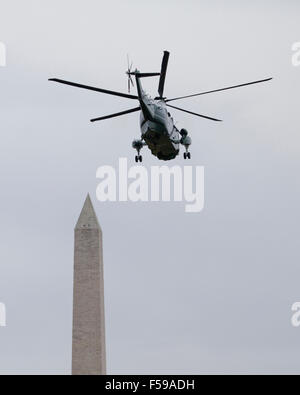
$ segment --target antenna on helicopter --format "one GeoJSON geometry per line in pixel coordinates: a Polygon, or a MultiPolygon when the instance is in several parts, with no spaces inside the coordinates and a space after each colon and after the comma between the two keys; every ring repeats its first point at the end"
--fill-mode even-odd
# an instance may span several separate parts
{"type": "Polygon", "coordinates": [[[133,64],[131,61],[131,64],[129,60],[129,56],[127,53],[127,64],[128,68],[126,72],[126,73],[128,77],[128,93],[130,93],[131,86],[134,87],[134,83],[131,76],[133,64]]]}

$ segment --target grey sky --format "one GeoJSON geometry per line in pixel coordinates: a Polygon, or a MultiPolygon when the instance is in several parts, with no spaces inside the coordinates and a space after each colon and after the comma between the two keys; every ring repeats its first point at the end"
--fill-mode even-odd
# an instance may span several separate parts
{"type": "MultiPolygon", "coordinates": [[[[71,357],[73,229],[89,190],[104,233],[104,248],[108,373],[299,373],[300,330],[291,326],[291,304],[300,300],[299,227],[299,98],[300,68],[291,66],[292,44],[300,39],[299,23],[300,5],[298,1],[116,1],[0,0],[0,40],[7,45],[7,68],[0,68],[0,100],[1,150],[0,165],[1,199],[0,301],[7,305],[7,328],[0,328],[0,373],[70,373],[71,357]],[[95,198],[97,166],[117,165],[119,157],[126,157],[133,164],[132,139],[139,137],[138,115],[134,114],[96,124],[89,124],[90,118],[129,108],[133,104],[128,100],[50,83],[47,78],[58,77],[126,92],[126,53],[130,54],[135,66],[146,71],[158,71],[165,48],[171,52],[165,92],[169,97],[187,94],[273,76],[271,83],[185,100],[180,103],[183,108],[224,119],[224,123],[215,123],[173,111],[179,127],[186,127],[193,139],[191,165],[205,165],[206,202],[204,212],[197,214],[185,214],[184,203],[98,203],[95,198]]],[[[160,163],[145,150],[143,154],[146,167],[160,163]]],[[[149,93],[156,94],[157,80],[144,81],[149,93]]],[[[185,164],[181,156],[170,164],[185,164]]]]}

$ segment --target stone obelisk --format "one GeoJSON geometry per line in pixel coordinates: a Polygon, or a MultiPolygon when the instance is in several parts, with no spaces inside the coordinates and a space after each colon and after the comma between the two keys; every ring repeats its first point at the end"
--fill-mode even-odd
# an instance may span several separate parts
{"type": "Polygon", "coordinates": [[[106,370],[105,327],[104,306],[104,290],[103,267],[102,242],[102,232],[89,195],[88,195],[75,228],[74,272],[73,318],[72,370],[72,375],[106,375],[106,370]]]}

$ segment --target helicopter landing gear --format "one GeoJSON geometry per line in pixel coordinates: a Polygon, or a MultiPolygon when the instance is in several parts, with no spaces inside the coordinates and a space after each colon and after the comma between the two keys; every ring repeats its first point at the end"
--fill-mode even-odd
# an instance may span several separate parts
{"type": "Polygon", "coordinates": [[[134,140],[132,144],[132,147],[137,150],[137,155],[135,157],[135,161],[136,163],[141,162],[144,160],[140,154],[141,149],[142,149],[145,144],[142,140],[134,140]]]}
{"type": "Polygon", "coordinates": [[[186,152],[184,152],[183,156],[185,160],[187,159],[191,159],[191,153],[187,150],[189,150],[189,146],[192,144],[192,140],[191,139],[188,135],[188,134],[187,130],[183,129],[180,132],[180,133],[182,137],[180,141],[180,142],[185,148],[186,152]]]}
{"type": "Polygon", "coordinates": [[[135,155],[135,161],[136,163],[144,161],[143,160],[143,159],[141,155],[137,155],[136,157],[135,155]]]}

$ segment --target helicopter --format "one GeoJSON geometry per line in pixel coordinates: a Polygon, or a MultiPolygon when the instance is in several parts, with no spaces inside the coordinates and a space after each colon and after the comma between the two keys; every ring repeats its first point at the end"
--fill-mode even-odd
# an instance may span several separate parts
{"type": "Polygon", "coordinates": [[[128,94],[76,83],[60,79],[54,78],[48,80],[76,87],[134,100],[138,102],[138,106],[124,111],[92,119],[91,122],[100,121],[140,111],[140,120],[141,138],[133,140],[132,147],[138,152],[134,160],[141,163],[143,159],[140,153],[143,147],[146,146],[150,149],[151,153],[160,160],[168,161],[177,157],[180,151],[180,145],[185,146],[185,151],[183,155],[184,159],[191,159],[191,154],[189,150],[192,141],[186,129],[179,130],[176,126],[173,118],[167,108],[170,108],[216,122],[220,122],[222,120],[186,110],[180,107],[174,106],[168,103],[175,101],[198,96],[265,82],[272,80],[272,78],[268,78],[241,84],[179,97],[171,98],[164,97],[164,89],[170,53],[168,51],[164,51],[162,63],[160,72],[154,72],[148,73],[140,72],[137,68],[133,71],[128,59],[128,68],[126,72],[128,79],[128,94]],[[144,91],[141,82],[141,78],[151,77],[155,77],[159,75],[158,96],[153,99],[144,91]],[[130,90],[131,86],[134,87],[133,76],[136,83],[137,95],[131,95],[130,90]]]}

